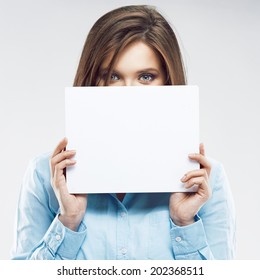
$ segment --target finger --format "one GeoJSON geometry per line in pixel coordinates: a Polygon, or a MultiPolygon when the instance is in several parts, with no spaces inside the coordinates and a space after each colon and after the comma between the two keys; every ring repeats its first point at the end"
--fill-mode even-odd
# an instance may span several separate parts
{"type": "Polygon", "coordinates": [[[68,141],[66,137],[62,139],[57,146],[54,151],[51,157],[54,157],[66,148],[68,141]]]}
{"type": "Polygon", "coordinates": [[[199,150],[201,155],[202,154],[204,157],[205,155],[205,148],[203,143],[200,143],[199,150]]]}
{"type": "Polygon", "coordinates": [[[76,151],[74,150],[70,150],[68,151],[60,152],[60,153],[55,156],[56,157],[51,158],[50,163],[51,171],[53,174],[55,166],[62,161],[66,159],[69,159],[73,157],[74,155],[75,157],[76,151]]]}
{"type": "Polygon", "coordinates": [[[61,152],[51,159],[51,164],[55,165],[64,160],[64,159],[71,158],[74,156],[75,156],[76,152],[75,150],[69,150],[61,152]]]}
{"type": "MultiPolygon", "coordinates": [[[[200,155],[201,153],[204,157],[205,155],[205,150],[203,142],[202,144],[201,142],[199,147],[200,155]]],[[[200,163],[200,167],[202,170],[203,167],[200,163]]]]}
{"type": "Polygon", "coordinates": [[[199,169],[197,170],[193,170],[189,172],[186,173],[181,179],[182,182],[186,182],[192,178],[195,177],[205,177],[206,180],[208,180],[208,175],[206,170],[204,169],[199,169]]]}
{"type": "Polygon", "coordinates": [[[76,164],[76,160],[70,159],[66,159],[64,160],[59,163],[55,165],[54,172],[54,181],[56,180],[63,175],[63,171],[66,167],[75,165],[76,164]]]}
{"type": "Polygon", "coordinates": [[[211,167],[210,163],[204,155],[196,153],[192,154],[189,154],[189,158],[192,160],[194,160],[198,162],[198,164],[199,162],[201,166],[205,168],[209,168],[211,167]]]}
{"type": "Polygon", "coordinates": [[[206,187],[207,189],[207,179],[206,181],[205,177],[201,176],[202,177],[194,177],[187,181],[187,182],[184,187],[187,189],[188,189],[194,186],[195,185],[197,185],[205,189],[206,187]]]}

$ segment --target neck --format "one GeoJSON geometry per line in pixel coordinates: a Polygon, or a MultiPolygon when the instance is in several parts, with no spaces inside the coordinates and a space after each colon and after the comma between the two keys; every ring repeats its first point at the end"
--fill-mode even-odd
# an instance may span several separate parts
{"type": "Polygon", "coordinates": [[[125,193],[118,193],[116,194],[118,199],[122,202],[125,196],[125,193]]]}

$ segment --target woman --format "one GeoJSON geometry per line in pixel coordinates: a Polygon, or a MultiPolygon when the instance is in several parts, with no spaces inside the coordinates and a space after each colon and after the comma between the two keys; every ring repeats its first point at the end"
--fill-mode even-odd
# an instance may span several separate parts
{"type": "MultiPolygon", "coordinates": [[[[92,194],[73,195],[68,193],[64,172],[64,168],[77,164],[73,159],[76,151],[65,150],[68,141],[65,137],[58,145],[52,154],[45,154],[32,161],[25,175],[19,202],[16,240],[12,255],[13,259],[229,259],[234,257],[234,210],[227,179],[221,164],[205,157],[204,146],[200,144],[200,153],[189,155],[190,159],[199,162],[202,168],[186,172],[181,180],[188,188],[195,184],[199,186],[197,193],[92,194]]],[[[111,11],[99,19],[91,29],[85,43],[73,86],[106,86],[157,85],[186,85],[186,80],[180,50],[173,30],[164,18],[153,8],[146,6],[128,6],[111,11]]]]}

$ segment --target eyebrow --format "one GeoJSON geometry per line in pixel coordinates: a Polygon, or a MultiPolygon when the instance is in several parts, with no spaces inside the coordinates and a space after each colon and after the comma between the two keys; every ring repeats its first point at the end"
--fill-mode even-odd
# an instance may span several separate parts
{"type": "MultiPolygon", "coordinates": [[[[150,68],[145,68],[137,71],[136,73],[141,74],[141,73],[154,72],[160,73],[160,70],[156,68],[152,68],[152,67],[150,68]]],[[[104,68],[100,70],[104,73],[108,71],[108,68],[104,68]]],[[[111,71],[119,74],[120,74],[120,71],[116,70],[118,69],[114,69],[111,71]]]]}
{"type": "Polygon", "coordinates": [[[142,69],[136,72],[140,74],[143,73],[151,72],[155,72],[159,73],[161,71],[159,69],[155,68],[144,68],[146,69],[142,69]]]}

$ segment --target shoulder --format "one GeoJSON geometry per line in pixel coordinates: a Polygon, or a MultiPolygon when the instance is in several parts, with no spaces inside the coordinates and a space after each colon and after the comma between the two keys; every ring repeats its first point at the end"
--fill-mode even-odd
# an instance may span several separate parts
{"type": "Polygon", "coordinates": [[[224,166],[223,165],[223,164],[215,159],[211,158],[208,158],[211,164],[211,169],[210,178],[209,178],[211,186],[212,186],[213,190],[215,190],[218,188],[224,188],[229,187],[228,185],[228,181],[224,166]]]}
{"type": "Polygon", "coordinates": [[[222,163],[219,161],[213,158],[210,157],[206,158],[210,161],[211,167],[211,176],[214,177],[218,176],[219,174],[220,173],[224,171],[224,167],[222,163]]]}
{"type": "Polygon", "coordinates": [[[37,156],[31,159],[29,162],[27,169],[27,173],[33,174],[37,175],[40,180],[45,181],[46,179],[49,180],[50,176],[50,172],[49,161],[51,154],[52,153],[48,152],[37,156]]]}

